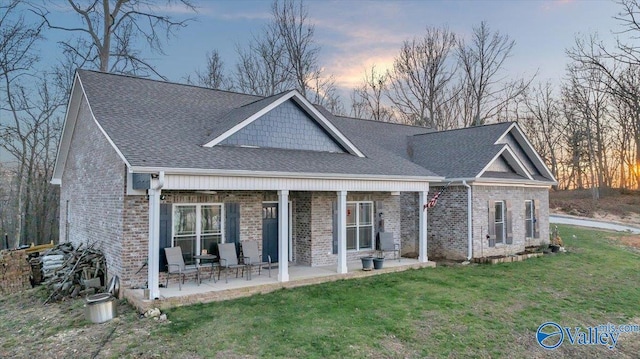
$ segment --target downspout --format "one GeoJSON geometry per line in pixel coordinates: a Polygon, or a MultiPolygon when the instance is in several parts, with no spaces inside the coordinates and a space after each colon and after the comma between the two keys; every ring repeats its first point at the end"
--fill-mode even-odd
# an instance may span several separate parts
{"type": "Polygon", "coordinates": [[[467,214],[468,236],[468,249],[467,260],[470,261],[473,256],[473,243],[472,238],[473,240],[472,231],[472,199],[471,186],[467,184],[466,180],[463,180],[462,183],[467,189],[467,214]]]}
{"type": "Polygon", "coordinates": [[[165,172],[160,170],[157,183],[149,189],[149,233],[148,256],[148,279],[147,286],[149,290],[149,301],[159,297],[159,259],[158,255],[159,251],[159,228],[160,206],[160,194],[164,184],[165,172]]]}

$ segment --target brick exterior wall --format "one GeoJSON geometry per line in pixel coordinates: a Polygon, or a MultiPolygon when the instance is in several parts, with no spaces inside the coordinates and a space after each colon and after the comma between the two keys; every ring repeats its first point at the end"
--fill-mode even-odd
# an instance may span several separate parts
{"type": "MultiPolygon", "coordinates": [[[[147,259],[148,226],[148,199],[144,196],[125,196],[126,170],[123,162],[93,121],[86,103],[82,103],[63,177],[61,190],[60,233],[61,243],[68,238],[75,246],[95,243],[94,247],[103,251],[107,259],[109,275],[119,275],[123,286],[144,286],[147,279],[147,270],[136,273],[147,259]],[[68,219],[69,227],[64,226],[68,219]]],[[[544,188],[497,186],[473,186],[473,257],[511,254],[522,251],[526,245],[536,245],[549,239],[548,206],[548,190],[544,188]],[[488,224],[488,203],[495,200],[508,200],[512,203],[513,245],[499,244],[489,249],[486,239],[488,224]],[[524,225],[524,200],[537,200],[540,238],[526,240],[524,225]]],[[[336,192],[291,192],[292,212],[292,256],[295,263],[312,266],[333,265],[337,263],[337,255],[333,254],[333,224],[332,207],[337,198],[336,192]]],[[[450,186],[441,196],[436,207],[428,210],[428,254],[430,258],[465,259],[467,254],[467,189],[462,186],[450,186]]],[[[417,193],[403,193],[399,196],[386,192],[348,193],[347,201],[374,201],[374,232],[379,230],[378,213],[384,212],[384,230],[394,233],[394,238],[402,243],[402,253],[417,252],[419,202],[417,193]]],[[[167,196],[163,203],[240,203],[240,240],[256,240],[262,247],[262,202],[278,199],[275,191],[224,191],[213,194],[203,194],[192,192],[162,191],[167,196]]],[[[356,260],[363,255],[372,254],[374,250],[348,251],[347,260],[356,260]]],[[[431,195],[440,189],[432,187],[431,195]]]]}
{"type": "Polygon", "coordinates": [[[140,270],[148,259],[148,220],[149,202],[145,196],[126,196],[124,202],[125,211],[123,220],[122,249],[121,255],[122,259],[122,271],[118,273],[122,286],[126,288],[131,287],[145,287],[148,277],[147,266],[140,270]]]}
{"type": "MultiPolygon", "coordinates": [[[[163,191],[162,193],[166,196],[163,203],[188,203],[192,204],[203,203],[238,203],[240,206],[240,241],[257,241],[260,253],[262,250],[262,203],[269,194],[261,191],[219,191],[215,194],[206,194],[194,192],[180,191],[163,191]]],[[[164,283],[166,276],[165,272],[160,272],[160,283],[164,283]]],[[[147,256],[146,245],[140,248],[141,255],[147,256]]],[[[177,277],[172,275],[170,283],[177,282],[177,277]]],[[[142,271],[144,272],[142,285],[146,281],[147,271],[142,271]]],[[[148,241],[148,230],[145,228],[145,235],[148,241]]],[[[209,275],[205,271],[204,276],[209,275]]],[[[191,280],[196,277],[192,275],[191,280]]]]}
{"type": "Polygon", "coordinates": [[[94,244],[94,249],[100,249],[106,256],[109,275],[122,273],[124,264],[122,259],[124,201],[125,193],[125,167],[124,163],[93,121],[87,103],[83,100],[80,107],[79,113],[62,179],[60,199],[60,242],[70,241],[76,246],[94,244]],[[68,230],[65,224],[68,220],[68,230]]]}
{"type": "Polygon", "coordinates": [[[312,255],[312,234],[311,230],[312,206],[312,192],[294,192],[289,194],[291,194],[292,200],[295,204],[295,210],[292,217],[295,225],[294,237],[293,242],[295,245],[294,259],[297,264],[306,265],[310,266],[312,262],[311,253],[312,255]]]}
{"type": "MultiPolygon", "coordinates": [[[[434,259],[445,258],[457,260],[467,259],[468,240],[467,193],[467,188],[463,186],[449,186],[439,197],[435,207],[427,209],[427,241],[428,255],[429,259],[434,259]]],[[[433,186],[430,192],[429,199],[443,188],[433,186]]]]}
{"type": "MultiPolygon", "coordinates": [[[[510,255],[524,250],[525,246],[538,245],[549,240],[549,213],[548,188],[505,186],[482,186],[474,185],[472,189],[473,215],[472,234],[474,258],[498,255],[510,255]],[[488,212],[489,201],[501,201],[511,201],[513,244],[497,244],[489,249],[486,237],[489,223],[488,212]],[[525,238],[525,200],[536,200],[538,213],[537,220],[540,234],[538,238],[525,238]]],[[[457,260],[467,259],[468,243],[467,206],[467,187],[452,185],[440,196],[436,206],[427,210],[427,246],[429,259],[443,258],[457,260]]],[[[417,250],[417,245],[419,229],[418,224],[418,193],[401,193],[403,210],[402,221],[403,252],[412,246],[417,250]]],[[[429,195],[430,199],[442,187],[432,186],[429,195]]]]}
{"type": "Polygon", "coordinates": [[[416,192],[401,192],[400,196],[401,216],[401,236],[402,240],[401,247],[403,253],[418,253],[419,219],[419,214],[418,209],[420,205],[418,202],[419,198],[419,194],[416,192]]]}
{"type": "MultiPolygon", "coordinates": [[[[313,192],[311,196],[312,206],[311,227],[312,245],[311,266],[337,265],[337,254],[333,254],[333,217],[332,210],[333,202],[338,200],[336,192],[313,192]]],[[[401,242],[400,203],[400,196],[392,195],[386,192],[360,193],[350,192],[347,195],[347,201],[374,201],[374,233],[378,232],[378,215],[381,210],[384,214],[384,229],[385,231],[394,233],[394,238],[396,242],[401,242]]],[[[363,256],[376,253],[374,250],[362,250],[358,251],[348,251],[347,256],[347,261],[357,260],[363,256]]],[[[404,247],[401,251],[405,252],[404,247]]]]}
{"type": "Polygon", "coordinates": [[[473,243],[474,257],[483,257],[514,254],[523,250],[525,246],[534,245],[549,241],[549,193],[547,188],[490,186],[473,186],[473,214],[474,218],[473,229],[473,243]],[[487,230],[489,225],[488,210],[489,201],[500,201],[507,200],[511,202],[513,240],[513,244],[498,244],[494,247],[488,247],[488,242],[486,238],[487,230]],[[539,238],[525,239],[525,200],[538,200],[538,215],[537,220],[540,234],[539,238]]]}

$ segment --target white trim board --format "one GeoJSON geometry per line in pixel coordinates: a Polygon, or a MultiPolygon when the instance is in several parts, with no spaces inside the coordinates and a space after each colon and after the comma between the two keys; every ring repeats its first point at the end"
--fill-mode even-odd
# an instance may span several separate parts
{"type": "Polygon", "coordinates": [[[279,98],[268,105],[262,108],[241,122],[237,124],[214,139],[204,144],[203,147],[212,147],[220,143],[267,113],[280,105],[284,102],[290,99],[294,101],[303,108],[303,110],[315,120],[317,124],[321,126],[324,130],[328,132],[331,137],[341,145],[350,153],[359,157],[365,157],[363,153],[344,135],[323,115],[305,98],[295,89],[284,94],[279,98]]]}
{"type": "Polygon", "coordinates": [[[279,190],[286,189],[292,191],[381,191],[389,192],[398,191],[423,191],[428,188],[429,184],[427,180],[418,181],[386,180],[329,179],[309,178],[255,177],[221,176],[199,176],[166,174],[163,190],[279,190]]]}

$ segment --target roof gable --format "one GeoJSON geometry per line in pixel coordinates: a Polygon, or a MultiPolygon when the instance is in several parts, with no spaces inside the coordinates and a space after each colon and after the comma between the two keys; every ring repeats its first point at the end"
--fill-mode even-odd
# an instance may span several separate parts
{"type": "MultiPolygon", "coordinates": [[[[331,141],[336,145],[329,152],[342,148],[346,152],[359,157],[365,157],[363,153],[318,110],[295,89],[286,93],[274,96],[234,109],[225,115],[227,122],[232,126],[223,131],[217,131],[210,136],[203,147],[211,147],[221,144],[235,134],[240,133],[235,139],[230,140],[225,144],[233,144],[241,142],[264,142],[263,139],[259,139],[253,134],[253,130],[266,124],[275,124],[280,119],[268,118],[251,127],[247,127],[288,101],[296,105],[298,110],[306,116],[297,115],[288,121],[290,125],[292,120],[305,122],[312,121],[318,129],[325,133],[325,138],[320,139],[318,130],[314,131],[318,142],[325,143],[321,147],[326,149],[331,141]],[[248,136],[252,139],[241,139],[248,136]]],[[[276,148],[299,149],[299,143],[291,142],[282,148],[284,141],[281,135],[279,140],[275,139],[276,148]]],[[[302,126],[310,127],[308,123],[302,126]]]]}
{"type": "Polygon", "coordinates": [[[334,152],[342,153],[346,151],[315,121],[292,100],[287,100],[231,135],[219,144],[224,145],[254,147],[259,147],[287,149],[334,152]]]}
{"type": "Polygon", "coordinates": [[[555,179],[519,128],[515,123],[503,123],[417,135],[410,138],[408,151],[412,154],[412,160],[428,169],[451,179],[476,179],[480,178],[513,179],[532,181],[555,182],[555,179]]]}

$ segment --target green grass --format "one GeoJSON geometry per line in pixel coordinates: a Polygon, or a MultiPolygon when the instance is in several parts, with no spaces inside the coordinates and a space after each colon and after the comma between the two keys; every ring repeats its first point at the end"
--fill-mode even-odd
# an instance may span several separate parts
{"type": "Polygon", "coordinates": [[[167,311],[169,323],[140,318],[130,306],[120,303],[118,319],[102,324],[92,324],[85,320],[82,299],[41,306],[46,294],[41,288],[0,298],[0,357],[40,357],[45,353],[51,357],[91,357],[95,352],[106,358],[140,357],[185,358],[442,358],[621,357],[636,358],[640,348],[640,333],[623,334],[614,352],[602,347],[582,347],[565,344],[553,351],[543,350],[534,339],[535,331],[543,322],[554,321],[564,326],[592,326],[600,324],[640,324],[640,251],[627,248],[608,238],[618,234],[561,226],[560,231],[569,253],[545,256],[521,262],[496,265],[449,266],[401,272],[290,289],[236,300],[177,308],[167,311]]]}
{"type": "MultiPolygon", "coordinates": [[[[497,265],[471,265],[416,270],[279,291],[237,300],[178,308],[168,311],[171,324],[159,327],[153,334],[177,353],[191,353],[206,358],[221,353],[265,357],[304,357],[308,358],[347,357],[523,357],[551,355],[536,344],[534,334],[539,325],[547,321],[554,321],[566,326],[585,326],[609,323],[624,324],[640,317],[638,302],[640,295],[640,255],[605,239],[616,234],[568,227],[559,227],[569,253],[547,256],[522,262],[497,265]]],[[[556,356],[609,356],[609,349],[564,345],[552,353],[556,356]]],[[[617,354],[639,347],[619,345],[617,354]]],[[[630,341],[640,341],[640,333],[630,334],[630,341]]]]}

